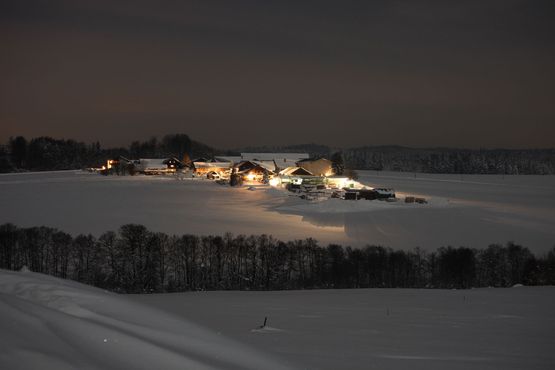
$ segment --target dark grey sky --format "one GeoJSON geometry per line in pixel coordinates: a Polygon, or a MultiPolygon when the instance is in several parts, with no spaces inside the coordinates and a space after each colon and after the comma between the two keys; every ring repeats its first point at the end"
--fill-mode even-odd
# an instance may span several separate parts
{"type": "Polygon", "coordinates": [[[0,4],[0,140],[4,141],[11,135],[68,137],[86,141],[100,140],[105,145],[124,145],[133,140],[181,132],[212,145],[223,147],[314,142],[339,146],[394,144],[417,146],[498,147],[555,147],[555,2],[551,0],[408,1],[330,1],[270,0],[234,1],[146,1],[2,0],[0,4]]]}

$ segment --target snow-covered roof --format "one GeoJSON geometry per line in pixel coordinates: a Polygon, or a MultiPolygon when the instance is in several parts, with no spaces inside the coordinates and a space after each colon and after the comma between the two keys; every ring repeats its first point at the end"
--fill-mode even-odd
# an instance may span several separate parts
{"type": "Polygon", "coordinates": [[[298,161],[299,160],[309,158],[309,155],[306,153],[241,153],[241,158],[244,160],[275,160],[279,166],[279,161],[290,160],[298,161]]]}
{"type": "Polygon", "coordinates": [[[138,160],[140,164],[143,169],[155,169],[162,168],[166,169],[167,165],[164,163],[167,159],[166,158],[158,159],[146,159],[142,158],[138,160]]]}
{"type": "Polygon", "coordinates": [[[195,168],[231,168],[232,164],[231,162],[193,162],[195,168]]]}
{"type": "Polygon", "coordinates": [[[280,175],[287,176],[294,175],[297,171],[301,172],[305,171],[309,174],[311,173],[302,167],[292,166],[284,169],[279,172],[280,175]]]}
{"type": "Polygon", "coordinates": [[[256,164],[268,170],[268,171],[275,172],[276,170],[276,165],[274,161],[272,160],[264,160],[258,161],[252,160],[251,162],[256,164]]]}
{"type": "Polygon", "coordinates": [[[274,172],[278,171],[276,169],[275,163],[272,161],[264,161],[244,160],[246,161],[242,161],[239,163],[235,164],[235,166],[240,174],[241,173],[247,172],[258,166],[268,171],[276,173],[274,172]]]}

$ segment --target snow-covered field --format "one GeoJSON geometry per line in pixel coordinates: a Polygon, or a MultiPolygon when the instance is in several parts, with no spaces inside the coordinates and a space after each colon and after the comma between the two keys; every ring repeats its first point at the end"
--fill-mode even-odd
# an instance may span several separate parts
{"type": "Polygon", "coordinates": [[[464,369],[552,369],[555,362],[555,287],[521,287],[503,289],[447,290],[385,289],[331,290],[265,292],[206,292],[132,296],[134,300],[178,315],[254,347],[281,357],[306,369],[421,369],[425,370],[464,369]],[[255,330],[268,316],[268,330],[255,330]]]}
{"type": "Polygon", "coordinates": [[[154,295],[117,295],[76,283],[29,272],[10,272],[0,269],[0,369],[202,369],[206,368],[275,369],[284,368],[331,369],[552,369],[555,362],[555,287],[519,287],[503,289],[441,290],[373,289],[263,292],[198,292],[154,295]],[[258,328],[267,316],[267,327],[258,328]]]}
{"type": "Polygon", "coordinates": [[[433,249],[446,245],[482,248],[492,243],[504,243],[511,241],[522,244],[537,252],[544,252],[555,244],[555,176],[433,175],[364,171],[360,171],[361,181],[372,187],[394,187],[399,194],[423,195],[431,202],[426,205],[397,203],[393,204],[376,201],[345,201],[334,199],[322,202],[309,202],[288,196],[285,192],[267,187],[258,187],[256,191],[221,186],[208,181],[180,181],[170,177],[108,177],[76,171],[0,175],[0,222],[11,222],[20,226],[48,225],[73,233],[92,233],[97,235],[108,230],[113,230],[126,223],[141,223],[154,230],[170,233],[219,234],[227,232],[251,234],[267,233],[284,240],[311,237],[325,243],[333,242],[357,246],[368,244],[377,244],[399,248],[411,248],[419,246],[425,249],[433,249]]]}

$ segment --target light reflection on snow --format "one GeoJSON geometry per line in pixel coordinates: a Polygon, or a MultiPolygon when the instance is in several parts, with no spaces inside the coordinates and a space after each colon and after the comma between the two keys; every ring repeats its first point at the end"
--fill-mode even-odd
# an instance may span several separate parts
{"type": "Polygon", "coordinates": [[[209,181],[181,181],[171,177],[144,176],[124,177],[96,175],[75,171],[45,173],[0,175],[0,222],[11,222],[21,226],[48,225],[73,233],[92,233],[97,235],[108,230],[114,230],[125,223],[141,223],[154,230],[174,234],[223,234],[228,231],[237,234],[269,234],[284,240],[314,238],[324,243],[339,243],[357,246],[377,244],[400,248],[411,248],[419,246],[425,249],[433,249],[446,245],[464,245],[480,248],[492,243],[517,242],[537,251],[550,249],[555,241],[555,176],[529,177],[472,177],[471,181],[461,181],[456,179],[414,178],[393,174],[376,176],[374,172],[360,171],[362,182],[374,186],[393,186],[401,197],[405,194],[422,195],[431,203],[422,205],[373,201],[347,201],[335,199],[312,203],[291,196],[286,192],[267,186],[257,186],[255,191],[218,185],[209,181]]]}

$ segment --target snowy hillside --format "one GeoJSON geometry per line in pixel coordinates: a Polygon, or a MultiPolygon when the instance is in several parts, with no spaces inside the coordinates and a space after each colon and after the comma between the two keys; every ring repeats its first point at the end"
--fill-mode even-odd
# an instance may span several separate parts
{"type": "Polygon", "coordinates": [[[279,363],[271,357],[225,338],[219,332],[206,330],[190,321],[129,300],[126,296],[120,296],[80,284],[30,272],[11,272],[0,269],[0,369],[39,369],[43,370],[84,369],[165,369],[284,369],[289,367],[279,363]]]}

